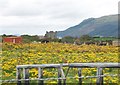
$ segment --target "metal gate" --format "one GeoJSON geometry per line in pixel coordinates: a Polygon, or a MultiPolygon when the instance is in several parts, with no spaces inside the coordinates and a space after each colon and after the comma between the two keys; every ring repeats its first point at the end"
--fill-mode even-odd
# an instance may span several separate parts
{"type": "MultiPolygon", "coordinates": [[[[71,63],[67,64],[48,64],[32,65],[18,65],[16,68],[16,77],[17,85],[22,85],[21,81],[24,81],[24,85],[30,85],[30,80],[36,80],[38,81],[38,85],[44,85],[44,81],[46,80],[50,80],[54,79],[58,80],[58,85],[66,85],[66,81],[68,77],[67,75],[68,75],[70,68],[76,68],[78,69],[78,73],[79,85],[82,85],[82,78],[84,78],[85,76],[82,76],[82,68],[97,68],[97,71],[96,76],[87,76],[85,77],[88,78],[97,78],[96,85],[103,85],[103,77],[108,76],[106,75],[104,75],[103,72],[103,68],[120,68],[120,64],[119,66],[120,63],[71,63]],[[53,68],[57,69],[58,74],[58,78],[45,78],[44,80],[43,75],[43,69],[46,68],[53,68]],[[37,68],[38,70],[38,78],[30,79],[29,76],[29,70],[32,68],[37,68]],[[65,72],[64,74],[63,67],[64,67],[68,67],[65,75],[65,72]],[[22,77],[21,78],[21,73],[24,76],[22,77]]],[[[120,77],[120,74],[119,73],[114,75],[108,75],[110,76],[116,76],[120,77]]],[[[73,78],[75,77],[70,77],[73,78]]]]}

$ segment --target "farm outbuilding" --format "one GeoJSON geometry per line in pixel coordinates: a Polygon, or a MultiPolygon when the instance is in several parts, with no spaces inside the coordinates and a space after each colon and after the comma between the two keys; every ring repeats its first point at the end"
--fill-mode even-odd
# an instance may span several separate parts
{"type": "Polygon", "coordinates": [[[5,37],[4,39],[3,37],[3,42],[12,43],[22,43],[22,37],[5,37]]]}
{"type": "Polygon", "coordinates": [[[120,40],[115,40],[112,42],[113,46],[120,46],[120,40]]]}

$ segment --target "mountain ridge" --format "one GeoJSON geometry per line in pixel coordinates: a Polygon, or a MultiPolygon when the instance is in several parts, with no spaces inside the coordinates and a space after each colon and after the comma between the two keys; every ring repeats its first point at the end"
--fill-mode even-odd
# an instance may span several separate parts
{"type": "Polygon", "coordinates": [[[79,37],[83,35],[87,35],[85,34],[92,36],[97,36],[95,35],[100,36],[108,37],[111,36],[115,37],[119,34],[117,34],[118,30],[118,16],[116,13],[115,15],[101,16],[103,17],[95,18],[89,18],[84,20],[79,24],[71,27],[63,31],[58,31],[57,36],[60,37],[70,36],[75,37],[79,37]]]}

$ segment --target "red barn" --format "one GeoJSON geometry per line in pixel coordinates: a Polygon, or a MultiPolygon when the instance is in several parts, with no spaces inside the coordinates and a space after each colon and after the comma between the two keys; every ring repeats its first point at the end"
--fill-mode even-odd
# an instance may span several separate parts
{"type": "Polygon", "coordinates": [[[22,37],[5,37],[4,39],[3,37],[3,42],[7,42],[14,43],[22,43],[22,37]]]}

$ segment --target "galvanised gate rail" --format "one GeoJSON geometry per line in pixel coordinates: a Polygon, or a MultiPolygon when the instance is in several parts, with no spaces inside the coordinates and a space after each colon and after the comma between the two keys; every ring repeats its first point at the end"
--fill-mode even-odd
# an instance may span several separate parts
{"type": "MultiPolygon", "coordinates": [[[[97,68],[97,71],[96,76],[87,76],[86,78],[97,78],[96,85],[103,85],[103,77],[107,76],[103,74],[103,68],[120,68],[120,64],[119,66],[120,63],[71,63],[69,64],[48,64],[32,65],[18,65],[16,68],[17,72],[16,73],[17,83],[18,85],[22,85],[22,84],[21,80],[22,82],[23,80],[25,85],[30,85],[30,82],[28,81],[33,80],[38,80],[38,85],[43,85],[45,80],[56,79],[58,80],[58,85],[66,85],[67,74],[69,73],[70,68],[78,68],[79,84],[80,85],[82,85],[82,78],[84,78],[82,75],[82,68],[97,68]],[[58,73],[58,78],[45,78],[44,80],[43,75],[43,69],[45,68],[56,68],[58,73]],[[31,69],[32,68],[38,68],[38,78],[34,79],[29,79],[29,69],[31,69]],[[68,67],[67,72],[68,73],[64,74],[63,69],[63,67],[68,67]],[[23,78],[21,78],[21,74],[23,74],[23,78]],[[22,68],[22,73],[21,71],[22,68]]],[[[115,76],[119,76],[118,77],[120,76],[119,73],[115,76]]],[[[73,78],[75,77],[70,77],[73,78]]]]}

